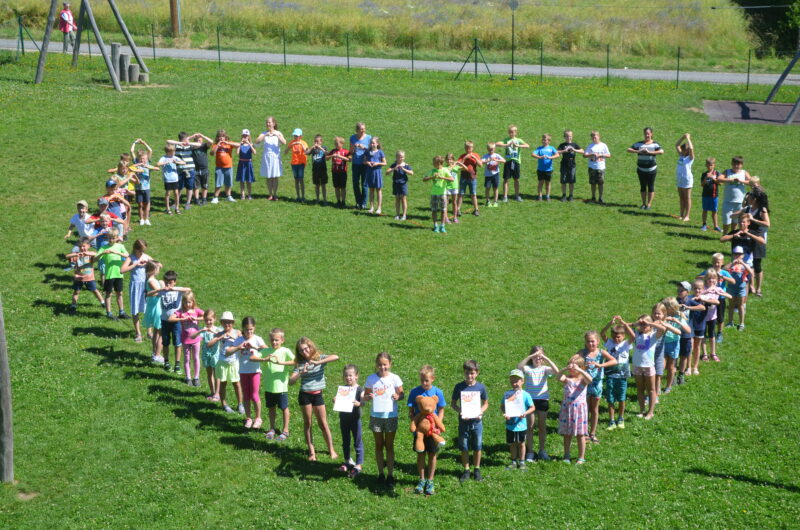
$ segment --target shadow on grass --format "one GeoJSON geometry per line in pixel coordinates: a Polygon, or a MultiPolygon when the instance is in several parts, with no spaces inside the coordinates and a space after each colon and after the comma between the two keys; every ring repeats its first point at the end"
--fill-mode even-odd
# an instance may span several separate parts
{"type": "MultiPolygon", "coordinates": [[[[202,390],[188,390],[160,384],[150,384],[148,388],[148,393],[156,396],[156,400],[171,407],[176,417],[181,418],[193,418],[198,421],[197,429],[212,429],[232,434],[242,434],[243,427],[239,420],[242,416],[224,413],[218,404],[203,399],[202,390]]],[[[177,378],[166,373],[154,373],[146,372],[141,375],[145,378],[151,378],[178,383],[177,378]]],[[[132,372],[132,376],[139,375],[132,372]]]]}
{"type": "Polygon", "coordinates": [[[411,230],[418,229],[427,230],[431,230],[432,227],[428,226],[422,226],[421,224],[415,223],[392,222],[388,225],[394,228],[411,230]]]}
{"type": "MultiPolygon", "coordinates": [[[[708,257],[710,260],[711,254],[708,250],[692,249],[684,249],[683,251],[686,253],[693,254],[702,255],[708,257]]],[[[706,268],[705,266],[702,268],[706,268]]]]}
{"type": "Polygon", "coordinates": [[[655,212],[651,210],[625,209],[623,208],[618,208],[619,213],[626,215],[647,217],[662,218],[672,219],[672,215],[655,212]]]}
{"type": "Polygon", "coordinates": [[[50,268],[63,270],[68,263],[65,261],[60,261],[55,263],[50,264],[50,263],[37,262],[32,265],[43,271],[50,268]]]}
{"type": "MultiPolygon", "coordinates": [[[[701,240],[706,241],[713,240],[716,238],[711,238],[707,236],[700,234],[695,234],[678,232],[668,231],[664,235],[686,239],[693,240],[701,240]]],[[[709,254],[706,250],[703,254],[709,254]]]]}
{"type": "Polygon", "coordinates": [[[149,358],[135,351],[123,350],[115,348],[113,344],[102,347],[90,347],[85,349],[86,352],[102,357],[97,365],[108,365],[127,366],[139,368],[149,366],[150,362],[149,358]]]}
{"type": "Polygon", "coordinates": [[[800,493],[800,487],[794,485],[764,480],[744,475],[736,474],[730,474],[711,472],[695,467],[684,470],[684,472],[712,478],[716,478],[726,480],[735,480],[739,482],[744,482],[756,486],[767,486],[788,491],[794,493],[800,493]]]}
{"type": "Polygon", "coordinates": [[[670,227],[683,228],[692,228],[691,226],[686,223],[673,222],[659,221],[653,221],[653,225],[654,224],[670,227]]]}
{"type": "MultiPolygon", "coordinates": [[[[70,304],[66,302],[60,302],[49,300],[37,299],[32,303],[32,307],[46,307],[52,309],[54,316],[69,314],[70,304]]],[[[83,316],[96,316],[96,314],[91,315],[87,314],[83,316]]]]}
{"type": "Polygon", "coordinates": [[[96,325],[98,326],[84,327],[74,327],[72,331],[73,336],[88,335],[92,335],[104,338],[112,338],[114,339],[130,337],[133,332],[132,329],[121,330],[113,328],[96,325]]]}

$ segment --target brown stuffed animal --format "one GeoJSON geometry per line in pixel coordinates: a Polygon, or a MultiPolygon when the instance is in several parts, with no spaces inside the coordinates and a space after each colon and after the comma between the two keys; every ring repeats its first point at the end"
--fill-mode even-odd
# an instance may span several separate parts
{"type": "Polygon", "coordinates": [[[410,426],[410,431],[415,434],[414,449],[417,453],[423,453],[425,450],[424,438],[431,437],[439,447],[445,446],[445,439],[438,434],[446,430],[440,418],[436,413],[436,407],[438,403],[438,396],[427,397],[419,395],[416,399],[416,404],[419,411],[412,420],[410,426]]]}

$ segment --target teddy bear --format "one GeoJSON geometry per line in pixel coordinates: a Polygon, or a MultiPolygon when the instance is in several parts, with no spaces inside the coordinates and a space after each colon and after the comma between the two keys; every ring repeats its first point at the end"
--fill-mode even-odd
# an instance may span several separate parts
{"type": "Polygon", "coordinates": [[[417,396],[416,401],[416,406],[419,411],[412,420],[410,426],[410,431],[415,434],[414,449],[417,453],[423,453],[425,450],[425,444],[424,439],[430,436],[439,447],[445,446],[445,439],[438,433],[445,432],[445,427],[436,412],[436,407],[438,403],[438,397],[417,396]]]}

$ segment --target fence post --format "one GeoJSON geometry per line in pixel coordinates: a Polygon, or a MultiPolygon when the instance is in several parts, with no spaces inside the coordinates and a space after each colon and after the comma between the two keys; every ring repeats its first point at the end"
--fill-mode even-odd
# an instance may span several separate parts
{"type": "Polygon", "coordinates": [[[541,41],[540,44],[540,82],[543,82],[543,41],[541,41]]]}
{"type": "Polygon", "coordinates": [[[676,89],[679,88],[680,74],[680,68],[681,50],[680,45],[677,50],[677,60],[676,81],[676,89]]]}
{"type": "Polygon", "coordinates": [[[169,0],[170,10],[171,26],[173,37],[177,37],[180,31],[178,13],[177,0],[169,0]]]}
{"type": "Polygon", "coordinates": [[[478,75],[478,40],[476,37],[474,40],[474,72],[475,78],[477,81],[478,75]]]}
{"type": "Polygon", "coordinates": [[[0,428],[0,481],[7,483],[12,483],[14,479],[12,401],[10,370],[8,361],[7,344],[4,323],[2,300],[0,298],[0,420],[2,424],[0,428]]]}
{"type": "Polygon", "coordinates": [[[751,66],[751,61],[752,49],[748,49],[748,56],[747,75],[746,90],[749,91],[750,80],[751,66]]]}
{"type": "Polygon", "coordinates": [[[511,77],[508,79],[513,81],[516,80],[515,75],[515,8],[512,7],[512,15],[511,19],[512,23],[512,30],[511,53],[511,77]]]}
{"type": "Polygon", "coordinates": [[[286,49],[286,35],[285,28],[282,28],[282,32],[283,52],[283,64],[285,68],[287,66],[286,49]]]}
{"type": "Polygon", "coordinates": [[[156,60],[155,40],[154,29],[154,24],[151,23],[151,39],[152,49],[153,59],[156,60]]]}
{"type": "Polygon", "coordinates": [[[411,73],[412,77],[414,77],[415,69],[414,60],[415,62],[414,53],[414,40],[412,37],[411,44],[411,73]]]}
{"type": "Polygon", "coordinates": [[[346,33],[346,44],[347,70],[349,73],[350,69],[350,50],[349,33],[346,33]]]}
{"type": "Polygon", "coordinates": [[[610,86],[610,46],[611,45],[607,44],[607,51],[606,55],[607,61],[607,80],[606,87],[610,86]]]}
{"type": "Polygon", "coordinates": [[[220,39],[220,28],[218,24],[217,29],[217,41],[218,61],[218,68],[221,68],[221,60],[220,39]]]}
{"type": "Polygon", "coordinates": [[[20,15],[17,16],[18,23],[18,27],[20,47],[21,54],[23,57],[25,53],[24,42],[23,27],[22,16],[20,15]]]}

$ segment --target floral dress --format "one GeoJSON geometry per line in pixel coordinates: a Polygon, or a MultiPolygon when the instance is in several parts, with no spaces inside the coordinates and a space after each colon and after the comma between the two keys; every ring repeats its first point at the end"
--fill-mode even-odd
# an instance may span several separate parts
{"type": "Polygon", "coordinates": [[[559,420],[558,433],[561,435],[586,435],[588,431],[588,413],[586,397],[586,392],[587,386],[581,381],[578,382],[567,379],[563,391],[563,399],[559,415],[559,420]]]}

